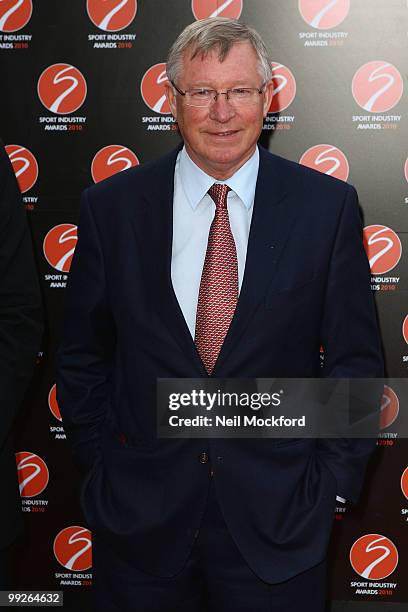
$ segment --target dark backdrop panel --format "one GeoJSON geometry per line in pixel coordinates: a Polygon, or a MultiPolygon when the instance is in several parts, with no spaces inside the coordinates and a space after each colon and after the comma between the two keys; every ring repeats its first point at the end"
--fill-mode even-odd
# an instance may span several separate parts
{"type": "MultiPolygon", "coordinates": [[[[349,165],[349,179],[358,189],[365,224],[390,227],[399,237],[402,247],[388,272],[377,273],[373,267],[373,283],[381,325],[388,377],[407,379],[408,343],[401,330],[407,313],[408,179],[404,174],[408,144],[406,76],[408,72],[408,8],[406,0],[299,0],[238,0],[224,1],[192,0],[127,0],[137,6],[136,17],[128,23],[111,21],[118,31],[106,31],[92,22],[86,10],[103,11],[103,0],[78,1],[26,0],[11,18],[1,21],[6,10],[18,4],[17,0],[7,0],[0,9],[0,44],[1,62],[0,133],[7,145],[16,144],[29,149],[36,158],[39,170],[35,184],[23,194],[32,229],[47,318],[46,332],[35,378],[28,392],[24,410],[18,424],[18,451],[32,453],[44,461],[49,471],[48,485],[44,468],[32,483],[33,489],[21,501],[27,527],[16,557],[15,586],[27,588],[64,588],[72,604],[86,608],[86,593],[92,577],[87,548],[71,569],[69,559],[77,551],[66,543],[67,534],[87,528],[77,503],[78,475],[65,440],[62,423],[49,408],[49,393],[55,382],[55,351],[58,344],[65,282],[69,273],[69,258],[64,266],[63,258],[74,244],[80,192],[92,182],[91,163],[100,149],[109,145],[122,145],[132,150],[142,164],[172,148],[180,140],[170,116],[151,109],[141,94],[141,81],[150,68],[165,61],[168,48],[182,28],[194,20],[192,5],[199,16],[218,9],[228,16],[240,14],[240,19],[255,26],[269,45],[273,61],[291,71],[296,83],[296,95],[288,107],[268,116],[261,140],[274,152],[296,161],[310,148],[320,144],[332,145],[344,153],[349,165]],[[86,82],[86,96],[81,107],[61,115],[44,107],[37,92],[40,74],[56,63],[70,64],[80,71],[86,82]],[[353,77],[365,63],[379,61],[388,75],[394,66],[398,72],[378,79],[376,107],[365,111],[351,94],[353,77]],[[18,26],[19,10],[32,3],[32,16],[25,25],[18,26]],[[70,232],[70,243],[57,244],[64,231],[70,232]],[[391,106],[384,111],[385,95],[391,95],[391,106]],[[378,90],[385,85],[390,88],[383,95],[378,90]]],[[[353,509],[337,508],[331,549],[330,598],[337,600],[374,603],[408,602],[406,533],[408,516],[408,492],[401,484],[401,476],[408,465],[407,440],[398,439],[392,424],[380,434],[377,452],[371,463],[361,505],[353,509]],[[379,552],[366,552],[371,543],[379,552]]],[[[163,92],[160,85],[150,82],[143,93],[157,102],[163,92]]],[[[361,78],[356,85],[368,101],[371,86],[361,78]]],[[[282,105],[287,96],[290,83],[277,96],[282,105]]],[[[30,472],[19,471],[20,483],[30,472]]]]}

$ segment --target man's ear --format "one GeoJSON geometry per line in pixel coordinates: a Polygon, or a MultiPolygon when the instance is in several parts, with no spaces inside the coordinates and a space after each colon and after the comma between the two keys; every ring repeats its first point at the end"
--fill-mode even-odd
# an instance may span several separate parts
{"type": "Polygon", "coordinates": [[[273,91],[274,87],[273,82],[271,79],[265,86],[264,100],[263,111],[263,116],[266,117],[268,113],[273,97],[273,91]]]}
{"type": "Polygon", "coordinates": [[[177,120],[177,114],[176,95],[173,87],[169,81],[167,81],[165,85],[165,94],[168,102],[170,106],[171,112],[174,118],[177,120]]]}

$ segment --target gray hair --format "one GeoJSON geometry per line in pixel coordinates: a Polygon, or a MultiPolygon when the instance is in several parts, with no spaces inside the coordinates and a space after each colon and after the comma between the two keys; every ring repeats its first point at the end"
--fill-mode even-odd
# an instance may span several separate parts
{"type": "Polygon", "coordinates": [[[261,37],[255,29],[234,19],[219,17],[211,17],[191,23],[180,34],[170,49],[167,61],[166,70],[169,81],[175,82],[181,73],[184,54],[187,50],[191,52],[190,60],[199,55],[204,56],[214,49],[218,49],[218,58],[220,62],[224,61],[232,46],[237,43],[250,42],[258,58],[260,74],[265,82],[271,80],[272,76],[271,60],[266,46],[261,37]]]}

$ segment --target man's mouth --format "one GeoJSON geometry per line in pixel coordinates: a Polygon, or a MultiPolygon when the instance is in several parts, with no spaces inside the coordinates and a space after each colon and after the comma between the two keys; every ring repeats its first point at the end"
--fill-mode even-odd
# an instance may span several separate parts
{"type": "Polygon", "coordinates": [[[232,131],[213,132],[209,132],[210,135],[218,137],[226,137],[231,136],[237,134],[238,131],[236,130],[230,130],[232,131]]]}

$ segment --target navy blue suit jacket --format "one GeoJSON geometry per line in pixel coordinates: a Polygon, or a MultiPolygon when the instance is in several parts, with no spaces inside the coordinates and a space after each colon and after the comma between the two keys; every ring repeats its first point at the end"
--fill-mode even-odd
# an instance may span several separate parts
{"type": "MultiPolygon", "coordinates": [[[[82,200],[79,237],[69,277],[63,340],[59,353],[58,400],[69,440],[84,473],[80,499],[89,527],[144,571],[171,577],[182,567],[197,535],[209,485],[209,468],[199,462],[200,453],[207,450],[212,462],[216,490],[228,527],[247,562],[263,580],[279,583],[324,559],[333,518],[336,493],[356,502],[374,441],[286,439],[156,439],[156,381],[157,377],[207,377],[171,285],[172,214],[176,150],[160,159],[129,170],[85,190],[82,200]]],[[[353,187],[260,149],[260,163],[244,278],[236,311],[213,373],[217,377],[381,377],[382,359],[356,193],[353,187]],[[324,369],[320,365],[319,347],[325,346],[324,369]]]]}

